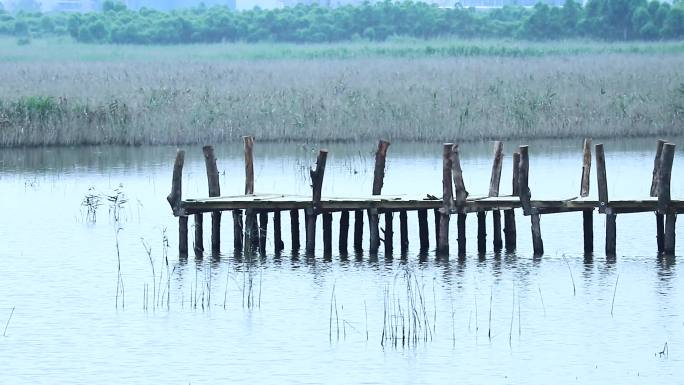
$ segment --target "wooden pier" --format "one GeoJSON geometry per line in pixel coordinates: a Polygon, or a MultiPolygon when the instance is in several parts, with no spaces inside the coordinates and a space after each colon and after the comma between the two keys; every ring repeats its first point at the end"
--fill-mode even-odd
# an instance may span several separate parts
{"type": "Polygon", "coordinates": [[[386,256],[394,252],[394,212],[399,214],[399,249],[403,256],[409,249],[408,226],[408,211],[417,211],[420,252],[429,250],[428,210],[434,211],[435,249],[440,257],[450,254],[451,215],[457,216],[457,248],[459,257],[466,254],[466,216],[471,213],[477,214],[477,249],[479,253],[486,252],[487,242],[486,213],[491,211],[494,252],[516,250],[516,231],[515,210],[522,209],[524,215],[529,216],[534,255],[542,255],[544,251],[540,219],[543,214],[583,212],[584,253],[593,253],[593,213],[595,209],[606,217],[605,254],[614,257],[616,250],[617,214],[654,212],[656,221],[656,245],[659,253],[673,255],[675,248],[675,223],[677,214],[684,213],[684,201],[671,198],[670,187],[675,145],[661,140],[657,142],[649,197],[626,200],[609,200],[605,157],[603,143],[594,146],[598,199],[588,199],[592,161],[592,139],[584,140],[581,177],[579,196],[557,199],[535,200],[529,185],[529,146],[521,146],[513,154],[512,195],[503,196],[498,193],[503,162],[503,143],[495,141],[489,191],[482,195],[472,195],[466,190],[461,169],[458,144],[445,143],[442,148],[443,169],[442,178],[442,196],[382,195],[386,158],[390,143],[383,140],[379,142],[375,160],[374,178],[371,194],[352,197],[325,197],[321,195],[328,151],[320,149],[315,168],[310,170],[312,194],[308,196],[281,194],[254,194],[253,137],[245,137],[245,195],[221,197],[214,149],[210,145],[203,148],[208,180],[208,197],[182,200],[182,172],[185,152],[179,149],[174,166],[171,192],[167,198],[175,216],[179,217],[179,251],[182,257],[188,254],[188,216],[194,216],[194,252],[203,253],[203,213],[211,213],[212,222],[211,253],[220,253],[221,212],[232,211],[233,225],[233,245],[236,250],[265,253],[269,218],[271,213],[274,251],[278,253],[286,248],[281,233],[283,211],[289,214],[291,230],[290,246],[294,251],[300,248],[300,210],[305,216],[305,251],[312,255],[316,249],[317,218],[322,217],[323,251],[326,256],[332,254],[332,231],[333,213],[339,213],[339,252],[347,253],[350,227],[350,213],[354,212],[353,248],[357,253],[364,250],[364,215],[368,221],[368,252],[377,253],[382,242],[386,256]],[[384,218],[384,229],[380,228],[380,216],[384,218]],[[501,222],[501,210],[504,218],[503,229],[501,222]]]}

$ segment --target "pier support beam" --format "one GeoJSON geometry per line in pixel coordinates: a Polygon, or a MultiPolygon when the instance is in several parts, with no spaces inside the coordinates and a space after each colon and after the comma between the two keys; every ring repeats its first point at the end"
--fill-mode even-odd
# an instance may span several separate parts
{"type": "Polygon", "coordinates": [[[354,210],[354,248],[355,252],[359,253],[363,251],[363,210],[354,210]]]}
{"type": "Polygon", "coordinates": [[[611,257],[616,255],[616,222],[617,214],[613,213],[609,208],[606,213],[606,240],[605,249],[606,255],[611,257]]]}
{"type": "Polygon", "coordinates": [[[182,259],[188,256],[188,216],[179,216],[179,254],[182,259]]]}
{"type": "Polygon", "coordinates": [[[583,237],[584,253],[593,253],[593,209],[582,210],[583,216],[583,237]]]}
{"type": "Polygon", "coordinates": [[[268,212],[262,210],[259,214],[259,251],[262,255],[266,253],[267,234],[268,220],[268,212]]]}
{"type": "MultiPolygon", "coordinates": [[[[580,197],[588,197],[590,190],[590,175],[592,158],[591,153],[591,143],[593,141],[589,138],[585,138],[583,145],[583,161],[581,182],[580,189],[580,197]]],[[[584,253],[588,254],[593,252],[593,209],[582,210],[583,216],[583,243],[584,253]]]]}
{"type": "Polygon", "coordinates": [[[339,252],[342,254],[346,254],[348,250],[348,237],[350,216],[349,211],[342,211],[340,216],[339,239],[338,244],[339,242],[339,252]]]}
{"type": "Polygon", "coordinates": [[[233,240],[234,250],[238,251],[243,249],[243,214],[242,210],[232,210],[233,224],[233,240]]]}
{"type": "Polygon", "coordinates": [[[195,236],[194,243],[194,252],[200,256],[204,250],[203,241],[203,213],[198,214],[194,214],[194,238],[195,236]]]}
{"type": "Polygon", "coordinates": [[[293,251],[300,250],[300,231],[299,214],[299,210],[293,209],[289,211],[290,216],[291,232],[291,247],[293,251]]]}
{"type": "Polygon", "coordinates": [[[282,241],[281,218],[281,211],[276,210],[273,215],[273,221],[274,243],[275,253],[277,254],[281,252],[284,248],[284,242],[282,241]]]}
{"type": "Polygon", "coordinates": [[[406,210],[402,210],[399,212],[400,224],[400,242],[401,246],[400,247],[401,253],[404,254],[408,251],[409,243],[408,233],[407,214],[406,210]]]}
{"type": "Polygon", "coordinates": [[[486,252],[486,212],[482,211],[477,211],[477,237],[478,253],[482,254],[486,252]]]}
{"type": "Polygon", "coordinates": [[[419,235],[420,251],[423,252],[427,251],[429,248],[429,239],[428,226],[427,209],[420,209],[417,211],[419,231],[419,235]]]}
{"type": "Polygon", "coordinates": [[[167,200],[173,211],[174,215],[179,216],[179,255],[182,257],[187,257],[188,246],[187,235],[187,222],[188,218],[184,214],[181,204],[182,200],[182,172],[184,161],[185,152],[182,150],[178,150],[175,159],[172,178],[172,185],[170,194],[167,196],[167,200]]]}
{"type": "Polygon", "coordinates": [[[458,257],[462,257],[466,255],[466,224],[467,214],[463,213],[457,213],[457,229],[458,257]]]}
{"type": "Polygon", "coordinates": [[[389,210],[384,212],[385,227],[384,232],[384,243],[385,257],[391,256],[393,252],[393,213],[389,210]]]}
{"type": "Polygon", "coordinates": [[[328,212],[322,213],[323,221],[323,238],[324,252],[324,256],[329,257],[332,253],[332,213],[328,212]]]}
{"type": "Polygon", "coordinates": [[[542,239],[540,227],[540,214],[534,213],[530,215],[531,221],[531,226],[533,246],[533,251],[534,255],[543,255],[544,251],[543,241],[542,239]]]}

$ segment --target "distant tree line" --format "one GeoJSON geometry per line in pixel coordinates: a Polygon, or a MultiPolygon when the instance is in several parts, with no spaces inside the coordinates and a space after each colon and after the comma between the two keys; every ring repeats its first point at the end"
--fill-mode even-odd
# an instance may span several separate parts
{"type": "Polygon", "coordinates": [[[412,1],[367,3],[356,6],[326,7],[315,5],[302,5],[270,10],[256,9],[245,11],[235,11],[223,6],[199,6],[194,8],[164,12],[145,8],[130,10],[121,3],[108,0],[103,3],[102,11],[82,14],[66,13],[43,13],[21,11],[15,14],[0,10],[0,34],[13,35],[25,40],[33,36],[70,35],[77,41],[86,43],[155,44],[204,43],[228,41],[315,42],[329,42],[362,39],[381,41],[391,36],[405,36],[421,38],[452,36],[467,38],[518,38],[536,40],[575,38],[592,38],[608,40],[648,40],[684,38],[684,0],[676,0],[672,3],[642,0],[589,0],[584,7],[575,0],[566,0],[562,8],[540,3],[531,8],[512,6],[487,10],[478,10],[457,5],[452,8],[443,8],[425,3],[412,1]]]}

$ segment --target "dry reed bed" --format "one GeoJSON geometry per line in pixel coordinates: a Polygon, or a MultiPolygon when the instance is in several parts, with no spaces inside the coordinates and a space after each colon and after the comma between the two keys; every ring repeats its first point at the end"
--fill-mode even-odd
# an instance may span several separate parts
{"type": "Polygon", "coordinates": [[[133,144],[206,143],[235,140],[248,133],[262,140],[309,140],[324,141],[373,139],[381,136],[396,140],[477,140],[490,138],[645,136],[678,132],[684,122],[684,54],[644,55],[606,54],[531,58],[500,58],[488,57],[436,59],[282,60],[275,61],[187,62],[172,61],[130,62],[0,63],[0,146],[114,143],[133,144]]]}

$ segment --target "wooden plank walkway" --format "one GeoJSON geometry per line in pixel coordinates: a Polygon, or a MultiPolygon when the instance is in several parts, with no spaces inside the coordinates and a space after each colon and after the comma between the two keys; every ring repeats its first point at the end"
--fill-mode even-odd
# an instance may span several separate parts
{"type": "Polygon", "coordinates": [[[188,217],[193,215],[195,224],[194,250],[200,257],[203,250],[203,213],[212,213],[212,253],[220,253],[221,212],[232,211],[233,225],[233,246],[237,250],[266,252],[269,214],[273,215],[272,232],[276,254],[284,249],[281,231],[281,211],[289,212],[291,231],[291,248],[296,251],[300,246],[299,212],[303,210],[307,253],[313,254],[316,249],[317,217],[322,217],[324,255],[332,253],[332,213],[339,212],[339,252],[347,253],[350,213],[354,212],[353,245],[356,252],[364,251],[364,211],[368,221],[368,252],[377,253],[382,242],[386,256],[393,254],[394,212],[399,213],[400,254],[405,255],[409,247],[407,211],[417,211],[420,251],[429,249],[428,211],[434,211],[435,250],[439,256],[449,257],[450,217],[457,215],[458,256],[466,255],[466,216],[470,213],[477,213],[477,253],[486,252],[486,213],[491,212],[493,247],[496,253],[504,247],[509,251],[516,250],[516,208],[530,218],[534,255],[544,254],[540,222],[540,215],[582,211],[585,253],[593,253],[593,214],[595,209],[605,216],[605,251],[607,255],[616,255],[616,219],[618,214],[654,212],[658,253],[673,255],[675,248],[675,225],[677,214],[684,213],[684,201],[671,198],[670,187],[675,145],[662,140],[657,142],[649,197],[630,199],[609,199],[604,144],[594,145],[598,199],[588,198],[592,163],[591,138],[584,141],[579,196],[546,199],[533,197],[529,184],[529,146],[521,146],[513,153],[512,196],[498,195],[503,157],[503,144],[499,141],[494,142],[494,156],[488,194],[479,196],[469,194],[464,185],[458,146],[447,142],[443,146],[442,197],[431,195],[382,195],[386,156],[390,143],[381,139],[375,158],[374,178],[371,194],[352,197],[325,197],[321,195],[328,150],[320,150],[314,169],[310,170],[312,195],[254,194],[253,137],[245,137],[245,195],[221,197],[216,159],[211,145],[203,148],[208,181],[208,198],[182,199],[182,171],[185,152],[179,149],[174,166],[171,192],[167,198],[175,216],[179,217],[179,254],[187,257],[188,245],[188,217]],[[380,228],[380,215],[384,216],[384,228],[380,228]],[[503,210],[504,226],[500,223],[503,210]]]}
{"type": "MultiPolygon", "coordinates": [[[[207,212],[251,209],[269,212],[298,209],[300,210],[312,208],[311,196],[276,194],[255,194],[251,195],[225,196],[191,199],[184,200],[180,203],[183,213],[187,215],[207,212]]],[[[374,195],[362,197],[322,197],[318,205],[318,210],[331,212],[376,209],[384,211],[397,211],[402,210],[411,211],[423,209],[439,209],[443,207],[442,200],[427,194],[423,196],[393,195],[374,195]]],[[[600,201],[596,199],[571,197],[564,199],[530,199],[530,205],[538,210],[556,210],[560,212],[580,211],[588,209],[595,209],[601,206],[600,201]]],[[[484,211],[515,209],[523,207],[518,196],[501,196],[495,197],[468,197],[462,211],[466,213],[484,211]]],[[[615,213],[653,212],[658,210],[658,199],[654,197],[646,197],[638,200],[612,200],[608,203],[615,213]]],[[[684,213],[684,200],[670,200],[670,207],[678,213],[684,213]]],[[[450,214],[455,214],[460,211],[454,207],[450,214]]]]}

